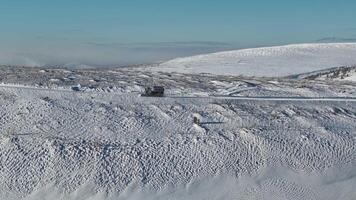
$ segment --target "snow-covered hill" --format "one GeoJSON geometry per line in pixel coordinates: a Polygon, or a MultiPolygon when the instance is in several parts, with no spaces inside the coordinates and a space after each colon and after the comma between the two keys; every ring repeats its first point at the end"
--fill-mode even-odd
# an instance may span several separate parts
{"type": "Polygon", "coordinates": [[[207,73],[223,75],[238,75],[264,77],[268,77],[285,76],[315,71],[329,68],[345,66],[351,66],[356,64],[356,43],[332,43],[330,44],[304,44],[248,49],[216,53],[176,59],[158,65],[160,66],[149,68],[153,70],[170,72],[193,73],[207,73]]]}
{"type": "Polygon", "coordinates": [[[291,76],[290,78],[306,79],[313,80],[326,80],[331,81],[335,80],[340,81],[351,81],[355,82],[356,80],[356,66],[352,66],[354,67],[340,67],[323,70],[308,73],[297,75],[291,76]]]}

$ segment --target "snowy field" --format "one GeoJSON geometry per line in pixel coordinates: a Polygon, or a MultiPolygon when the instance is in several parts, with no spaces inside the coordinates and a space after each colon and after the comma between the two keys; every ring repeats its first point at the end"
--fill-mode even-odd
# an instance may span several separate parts
{"type": "Polygon", "coordinates": [[[336,67],[356,65],[356,43],[342,43],[338,44],[303,44],[282,46],[261,48],[239,50],[235,51],[221,52],[184,58],[180,58],[165,62],[156,67],[152,67],[150,70],[171,72],[192,73],[207,73],[223,75],[238,75],[262,77],[267,77],[286,76],[298,74],[325,69],[336,67]]]}
{"type": "Polygon", "coordinates": [[[134,68],[127,68],[108,70],[75,70],[28,68],[2,66],[0,76],[0,177],[0,199],[10,200],[21,199],[31,200],[44,199],[92,199],[96,200],[113,199],[265,199],[319,200],[354,199],[356,183],[356,82],[301,79],[267,78],[247,78],[230,76],[187,74],[144,71],[134,68]],[[152,98],[139,96],[146,85],[164,85],[168,93],[162,98],[152,98]],[[193,115],[202,119],[200,124],[193,124],[193,115]],[[73,91],[72,87],[77,85],[81,91],[73,91]]]}

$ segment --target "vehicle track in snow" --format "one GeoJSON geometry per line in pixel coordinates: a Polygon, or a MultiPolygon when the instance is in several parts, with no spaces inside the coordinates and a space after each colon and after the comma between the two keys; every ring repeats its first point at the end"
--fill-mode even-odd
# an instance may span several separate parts
{"type": "Polygon", "coordinates": [[[277,101],[275,102],[282,101],[304,101],[308,102],[311,101],[332,102],[356,102],[356,98],[350,97],[270,97],[260,96],[252,97],[254,96],[249,97],[239,96],[219,96],[199,97],[179,96],[168,96],[165,98],[171,98],[192,99],[207,99],[226,100],[230,100],[251,101],[277,101]]]}
{"type": "MultiPolygon", "coordinates": [[[[236,96],[218,95],[214,95],[205,97],[197,96],[177,96],[171,95],[173,96],[157,97],[140,97],[146,99],[165,98],[188,99],[203,99],[201,100],[210,99],[235,100],[256,101],[321,101],[330,102],[334,101],[339,102],[356,102],[356,97],[300,97],[302,96],[294,97],[278,97],[272,96],[274,97],[262,96],[236,96]]],[[[48,88],[41,88],[30,86],[11,85],[1,84],[0,87],[5,88],[21,89],[37,91],[54,91],[58,92],[77,93],[81,92],[74,91],[69,88],[68,89],[48,88]]],[[[136,92],[129,95],[136,95],[140,96],[140,92],[136,92]]],[[[115,95],[116,92],[106,93],[108,94],[115,95]]],[[[120,93],[116,93],[117,94],[124,95],[126,94],[120,93]]],[[[87,90],[82,92],[88,92],[87,90]]],[[[95,92],[90,92],[93,93],[95,92]]]]}

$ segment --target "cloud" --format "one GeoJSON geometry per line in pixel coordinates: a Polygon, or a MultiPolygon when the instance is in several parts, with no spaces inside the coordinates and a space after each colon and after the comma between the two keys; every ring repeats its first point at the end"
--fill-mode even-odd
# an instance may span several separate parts
{"type": "Polygon", "coordinates": [[[333,37],[327,37],[323,38],[316,40],[316,42],[356,42],[356,38],[349,38],[333,37]]]}
{"type": "Polygon", "coordinates": [[[0,52],[0,65],[10,65],[27,66],[32,67],[41,66],[44,64],[42,63],[37,60],[27,56],[15,53],[8,53],[0,52]]]}
{"type": "Polygon", "coordinates": [[[75,63],[79,65],[87,65],[96,67],[105,66],[118,66],[155,63],[179,57],[189,56],[199,54],[210,53],[219,51],[236,49],[233,45],[221,42],[205,41],[171,42],[143,43],[126,43],[106,42],[90,41],[92,42],[70,41],[60,38],[61,43],[56,39],[51,40],[43,36],[38,36],[38,40],[44,40],[48,42],[40,42],[33,46],[32,44],[27,47],[19,47],[11,52],[4,47],[0,48],[0,64],[11,65],[37,66],[48,65],[66,65],[75,63]]]}
{"type": "Polygon", "coordinates": [[[102,42],[88,42],[86,43],[87,45],[103,47],[112,47],[131,48],[158,48],[167,47],[171,48],[184,47],[227,47],[231,46],[231,44],[222,42],[206,41],[192,41],[188,42],[162,42],[142,43],[128,43],[102,42]]]}
{"type": "Polygon", "coordinates": [[[348,27],[341,30],[348,31],[356,31],[356,27],[348,27]]]}

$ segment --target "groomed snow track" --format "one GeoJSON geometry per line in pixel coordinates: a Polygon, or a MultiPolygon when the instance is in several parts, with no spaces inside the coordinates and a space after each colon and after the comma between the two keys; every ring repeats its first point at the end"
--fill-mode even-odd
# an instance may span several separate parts
{"type": "Polygon", "coordinates": [[[166,96],[166,98],[171,98],[192,99],[202,99],[223,100],[229,100],[250,101],[297,101],[306,102],[311,101],[332,102],[356,102],[356,98],[344,97],[267,97],[263,96],[259,97],[252,97],[232,96],[218,96],[200,97],[196,97],[170,96],[166,96]]]}
{"type": "MultiPolygon", "coordinates": [[[[272,97],[264,96],[234,96],[222,95],[216,96],[218,95],[204,96],[186,96],[166,95],[162,97],[147,97],[143,96],[138,92],[133,93],[125,95],[132,96],[137,96],[141,98],[152,99],[163,99],[167,98],[176,99],[184,99],[211,100],[229,100],[252,101],[306,101],[306,102],[310,101],[333,102],[356,102],[356,97],[282,97],[270,96],[272,97]]],[[[78,91],[74,91],[69,88],[65,89],[43,88],[27,86],[16,85],[12,85],[0,84],[0,87],[5,88],[24,89],[28,90],[48,91],[61,92],[70,93],[74,94],[79,92],[78,91]]],[[[119,93],[119,95],[124,95],[126,94],[119,93]]],[[[114,93],[109,94],[113,95],[114,93]]],[[[86,92],[89,93],[91,92],[86,92]]]]}

